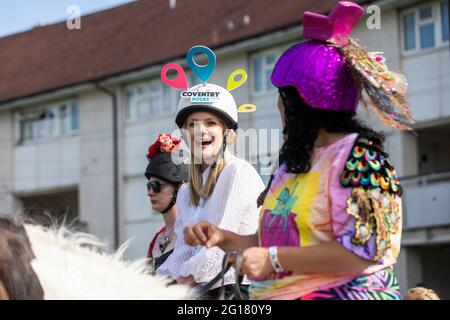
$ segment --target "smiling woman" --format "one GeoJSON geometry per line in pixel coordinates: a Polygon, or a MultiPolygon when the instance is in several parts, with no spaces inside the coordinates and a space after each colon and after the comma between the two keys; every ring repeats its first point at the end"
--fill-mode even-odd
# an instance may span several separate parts
{"type": "Polygon", "coordinates": [[[187,139],[191,152],[191,163],[190,167],[191,177],[190,181],[191,201],[198,206],[200,197],[209,197],[213,191],[218,176],[225,165],[225,161],[219,161],[217,164],[215,163],[225,150],[227,141],[235,141],[235,135],[234,131],[227,131],[224,123],[220,118],[209,112],[202,111],[198,112],[193,112],[186,121],[184,126],[187,130],[187,139]],[[201,175],[208,167],[211,164],[212,168],[211,173],[204,184],[201,175]]]}
{"type": "MultiPolygon", "coordinates": [[[[238,122],[236,102],[229,91],[215,84],[203,83],[188,89],[181,94],[175,121],[182,131],[184,139],[190,149],[189,185],[181,188],[177,200],[177,217],[175,225],[176,241],[174,252],[157,271],[157,274],[169,276],[179,283],[192,285],[205,284],[214,278],[220,271],[224,252],[219,248],[193,248],[186,244],[183,233],[184,228],[199,221],[207,221],[221,228],[243,235],[253,234],[257,229],[258,215],[257,197],[264,188],[263,182],[254,167],[249,163],[232,155],[227,149],[228,145],[235,143],[238,122]],[[194,97],[204,98],[208,101],[197,102],[194,97]]],[[[224,277],[225,290],[230,291],[237,282],[234,270],[229,270],[224,277]]],[[[220,284],[215,284],[203,299],[217,299],[220,284]]]]}

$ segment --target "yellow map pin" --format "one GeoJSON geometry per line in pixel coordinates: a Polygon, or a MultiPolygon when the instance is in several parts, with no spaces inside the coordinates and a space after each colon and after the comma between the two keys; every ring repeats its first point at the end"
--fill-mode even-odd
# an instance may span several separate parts
{"type": "Polygon", "coordinates": [[[252,112],[256,111],[256,106],[253,104],[247,104],[249,103],[241,105],[238,109],[238,112],[243,113],[252,112]]]}
{"type": "Polygon", "coordinates": [[[245,70],[241,69],[236,69],[238,70],[233,71],[228,78],[227,85],[227,90],[230,91],[231,91],[237,88],[246,82],[247,78],[247,73],[245,70]],[[236,76],[239,76],[237,75],[241,75],[241,78],[237,81],[235,81],[236,76]]]}

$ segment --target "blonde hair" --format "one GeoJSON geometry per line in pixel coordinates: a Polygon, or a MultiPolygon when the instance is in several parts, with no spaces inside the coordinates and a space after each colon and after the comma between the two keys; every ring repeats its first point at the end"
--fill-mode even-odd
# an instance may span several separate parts
{"type": "MultiPolygon", "coordinates": [[[[211,165],[211,169],[204,185],[203,181],[201,169],[201,164],[196,164],[195,157],[192,151],[191,153],[191,158],[189,170],[189,191],[191,204],[195,206],[199,206],[200,198],[208,199],[214,191],[215,186],[222,171],[226,164],[225,157],[225,150],[219,150],[218,154],[220,157],[216,158],[215,162],[211,165]]],[[[236,134],[234,130],[226,130],[224,137],[224,143],[229,144],[236,144],[236,134]]]]}
{"type": "Polygon", "coordinates": [[[441,300],[438,296],[432,289],[428,289],[423,287],[416,287],[411,289],[410,289],[405,296],[404,300],[441,300]]]}

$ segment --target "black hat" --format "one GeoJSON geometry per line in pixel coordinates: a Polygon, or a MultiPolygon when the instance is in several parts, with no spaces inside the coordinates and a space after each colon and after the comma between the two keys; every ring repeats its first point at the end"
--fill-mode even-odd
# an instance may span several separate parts
{"type": "Polygon", "coordinates": [[[162,179],[171,183],[177,184],[188,181],[188,165],[181,161],[183,156],[182,152],[183,151],[176,147],[182,142],[178,139],[172,138],[170,134],[160,134],[154,144],[149,147],[147,155],[149,162],[145,171],[145,176],[148,180],[152,176],[162,179]],[[173,161],[172,156],[178,160],[180,161],[173,161]]]}

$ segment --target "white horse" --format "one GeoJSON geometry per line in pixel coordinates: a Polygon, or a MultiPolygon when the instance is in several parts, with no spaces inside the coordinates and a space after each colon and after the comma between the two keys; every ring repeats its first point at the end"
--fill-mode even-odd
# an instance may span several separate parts
{"type": "Polygon", "coordinates": [[[98,238],[88,234],[72,232],[63,227],[55,228],[50,228],[29,224],[24,224],[26,231],[36,258],[30,263],[38,277],[44,292],[44,299],[148,299],[152,300],[161,299],[191,299],[195,297],[190,287],[178,285],[167,286],[169,280],[149,275],[145,260],[134,262],[128,262],[123,258],[127,245],[123,245],[118,251],[110,255],[103,253],[101,249],[102,245],[98,238]]]}

